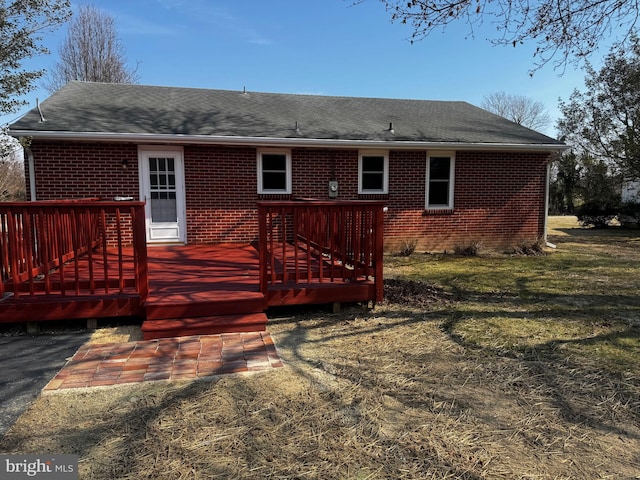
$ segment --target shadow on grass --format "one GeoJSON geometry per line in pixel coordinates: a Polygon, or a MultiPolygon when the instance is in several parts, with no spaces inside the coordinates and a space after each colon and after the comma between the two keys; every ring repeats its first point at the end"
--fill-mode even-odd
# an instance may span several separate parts
{"type": "Polygon", "coordinates": [[[571,237],[573,242],[576,238],[583,238],[590,243],[593,239],[593,238],[602,239],[610,238],[628,240],[632,241],[640,239],[640,229],[634,228],[627,228],[615,226],[604,228],[589,228],[585,227],[581,228],[555,228],[554,231],[562,233],[564,235],[571,237]]]}
{"type": "MultiPolygon", "coordinates": [[[[390,366],[384,357],[371,362],[365,357],[374,354],[363,340],[399,328],[414,326],[418,328],[428,322],[435,326],[440,322],[438,312],[425,313],[416,316],[416,312],[399,310],[379,321],[376,312],[360,308],[351,308],[337,314],[325,313],[320,320],[314,309],[298,309],[296,315],[270,319],[269,324],[283,327],[279,333],[274,333],[279,350],[291,356],[285,361],[295,374],[318,386],[319,390],[327,393],[323,397],[329,410],[336,412],[351,412],[363,417],[360,421],[362,425],[372,425],[370,431],[363,432],[363,445],[375,445],[380,452],[396,452],[401,461],[392,459],[379,465],[383,476],[374,478],[399,478],[407,475],[406,465],[410,465],[426,477],[437,471],[449,478],[476,480],[485,477],[472,471],[462,462],[452,464],[443,459],[443,451],[435,444],[439,441],[434,434],[433,443],[425,441],[418,445],[411,446],[395,438],[380,434],[380,402],[385,397],[391,398],[407,409],[424,411],[424,419],[445,414],[451,418],[451,423],[446,427],[452,429],[456,418],[463,416],[467,406],[464,398],[455,398],[455,394],[407,387],[399,388],[397,384],[387,381],[382,371],[390,366]],[[355,344],[353,349],[332,350],[332,341],[351,341],[355,344]],[[366,317],[367,325],[358,327],[357,331],[350,328],[350,323],[366,317]],[[315,348],[319,348],[326,355],[317,357],[315,348]],[[360,403],[372,406],[371,410],[359,407],[360,403]],[[363,354],[363,358],[354,359],[350,354],[363,354]]],[[[416,425],[406,426],[401,437],[409,439],[416,425]]],[[[379,463],[380,458],[373,458],[372,464],[379,463]]],[[[401,378],[405,373],[393,372],[401,378]]]]}
{"type": "Polygon", "coordinates": [[[640,365],[640,324],[630,324],[629,320],[640,320],[640,302],[637,297],[601,295],[570,296],[540,295],[527,299],[457,292],[490,309],[454,308],[448,311],[441,325],[442,331],[465,350],[484,357],[510,358],[520,363],[523,368],[531,374],[527,376],[528,388],[543,388],[549,392],[548,398],[556,407],[565,420],[574,424],[583,424],[606,433],[613,433],[639,439],[637,428],[640,423],[640,398],[638,394],[640,383],[633,373],[640,365]],[[488,326],[482,339],[477,332],[469,332],[464,323],[470,320],[481,325],[501,319],[508,325],[518,322],[522,328],[518,335],[510,336],[510,332],[493,331],[488,326]],[[554,330],[568,329],[575,337],[570,339],[567,334],[554,336],[554,330]],[[622,358],[616,358],[616,353],[606,351],[616,349],[622,352],[622,358]],[[535,341],[537,330],[542,330],[541,341],[535,341]],[[527,333],[527,322],[537,322],[527,333]],[[549,332],[543,331],[548,323],[549,332]],[[634,429],[626,428],[626,422],[634,429]]]}
{"type": "MultiPolygon", "coordinates": [[[[459,385],[448,393],[438,388],[429,390],[429,384],[412,389],[398,389],[396,385],[386,382],[377,365],[356,365],[341,352],[330,358],[317,358],[304,353],[305,347],[312,344],[327,345],[338,339],[352,339],[354,344],[368,345],[362,339],[403,327],[419,329],[427,324],[437,327],[464,352],[461,356],[491,372],[494,362],[508,362],[510,371],[496,371],[494,379],[476,378],[477,382],[492,382],[508,396],[521,397],[524,403],[529,392],[543,392],[536,401],[545,402],[568,425],[585,426],[605,434],[614,433],[627,438],[640,439],[637,428],[640,424],[640,399],[637,394],[640,384],[635,377],[618,373],[606,367],[606,362],[583,355],[576,355],[574,350],[564,350],[565,346],[592,347],[631,340],[640,341],[640,328],[617,321],[613,331],[610,327],[611,308],[625,308],[625,315],[640,318],[640,303],[636,297],[580,296],[571,299],[558,295],[548,295],[540,305],[541,300],[458,291],[458,298],[472,298],[481,305],[490,305],[491,309],[472,308],[459,302],[429,311],[399,308],[393,311],[393,316],[380,323],[376,318],[377,312],[365,314],[368,324],[356,329],[349,329],[350,319],[334,315],[317,322],[297,323],[295,319],[284,319],[292,325],[278,336],[277,344],[294,354],[295,361],[366,388],[375,388],[413,408],[426,409],[436,414],[440,413],[437,405],[446,405],[448,415],[461,415],[469,409],[474,400],[460,395],[459,385]],[[609,331],[593,335],[591,331],[578,338],[544,340],[540,342],[505,347],[488,345],[468,340],[459,327],[465,320],[473,319],[481,322],[496,318],[505,318],[522,322],[529,320],[556,322],[593,322],[609,331]],[[337,321],[346,325],[334,333],[318,335],[314,332],[330,331],[337,321]],[[593,305],[588,308],[562,305],[562,303],[593,305]],[[514,309],[514,299],[519,309],[514,309]]],[[[421,358],[415,355],[407,361],[415,362],[416,374],[411,381],[422,381],[418,371],[430,361],[428,353],[421,358]]],[[[396,354],[402,357],[403,344],[398,344],[396,354]]],[[[308,375],[304,369],[296,369],[297,374],[308,375]]]]}

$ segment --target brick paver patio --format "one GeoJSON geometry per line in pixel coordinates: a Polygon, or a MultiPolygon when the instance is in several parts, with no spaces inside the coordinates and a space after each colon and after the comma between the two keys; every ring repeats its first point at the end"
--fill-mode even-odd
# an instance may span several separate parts
{"type": "Polygon", "coordinates": [[[73,388],[81,388],[164,380],[190,380],[224,374],[259,371],[283,366],[269,332],[248,332],[211,335],[202,335],[112,344],[84,344],[62,369],[43,390],[50,391],[73,388]]]}

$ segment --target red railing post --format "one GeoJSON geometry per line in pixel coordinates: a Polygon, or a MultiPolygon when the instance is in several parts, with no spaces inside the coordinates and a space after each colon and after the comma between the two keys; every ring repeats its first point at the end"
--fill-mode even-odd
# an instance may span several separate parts
{"type": "Polygon", "coordinates": [[[288,273],[287,264],[288,258],[286,246],[288,237],[287,234],[288,230],[287,213],[283,208],[280,212],[281,235],[282,251],[281,250],[282,258],[283,272],[282,282],[286,283],[288,280],[288,273]]]}
{"type": "Polygon", "coordinates": [[[375,301],[379,303],[383,301],[384,293],[383,270],[384,258],[384,212],[383,208],[377,208],[375,212],[374,243],[374,250],[375,285],[376,297],[375,301]]]}
{"type": "Polygon", "coordinates": [[[8,277],[8,271],[9,269],[7,261],[8,259],[8,255],[5,249],[8,245],[6,230],[6,214],[0,211],[0,299],[4,298],[5,291],[5,287],[4,285],[5,281],[8,277]]]}
{"type": "Polygon", "coordinates": [[[10,210],[8,213],[7,211],[8,241],[8,254],[9,258],[7,263],[9,268],[8,280],[12,281],[14,287],[13,292],[18,297],[19,293],[17,286],[19,276],[18,263],[18,240],[15,231],[16,229],[14,216],[10,210]]]}
{"type": "Polygon", "coordinates": [[[79,244],[78,235],[79,233],[76,227],[77,225],[77,213],[75,209],[70,209],[70,224],[72,225],[71,232],[71,237],[70,254],[72,254],[74,263],[74,280],[75,294],[80,295],[79,261],[79,244]]]}
{"type": "Polygon", "coordinates": [[[267,259],[267,209],[264,205],[260,204],[258,206],[258,227],[259,231],[258,240],[259,266],[259,275],[260,291],[266,295],[268,288],[267,259]]]}
{"type": "Polygon", "coordinates": [[[149,294],[148,256],[147,256],[145,216],[144,203],[141,203],[136,206],[132,206],[130,210],[132,218],[133,241],[134,257],[134,268],[136,279],[136,286],[142,303],[146,300],[149,294]]]}

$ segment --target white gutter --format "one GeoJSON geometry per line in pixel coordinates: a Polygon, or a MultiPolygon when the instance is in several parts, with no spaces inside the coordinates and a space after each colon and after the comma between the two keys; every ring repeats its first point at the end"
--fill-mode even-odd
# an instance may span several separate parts
{"type": "Polygon", "coordinates": [[[549,202],[550,178],[551,167],[550,163],[547,163],[546,170],[545,194],[544,229],[543,239],[546,246],[550,246],[547,237],[548,220],[549,202]]]}
{"type": "Polygon", "coordinates": [[[550,248],[555,249],[558,247],[556,245],[548,241],[547,234],[548,236],[548,216],[549,208],[550,200],[549,202],[550,183],[551,163],[547,163],[547,168],[546,182],[545,191],[545,206],[544,229],[544,245],[550,248]]]}
{"type": "Polygon", "coordinates": [[[355,148],[419,149],[492,150],[553,151],[566,150],[568,146],[555,144],[481,143],[446,142],[394,141],[387,141],[328,139],[258,137],[234,136],[194,135],[176,135],[133,133],[78,132],[56,131],[44,131],[10,130],[10,135],[17,137],[28,137],[38,139],[63,140],[96,141],[143,143],[213,144],[244,146],[266,146],[289,147],[301,146],[355,148]]]}
{"type": "Polygon", "coordinates": [[[35,172],[35,166],[33,153],[29,147],[24,147],[23,149],[27,160],[28,170],[28,178],[30,190],[30,201],[36,201],[36,195],[35,172]]]}

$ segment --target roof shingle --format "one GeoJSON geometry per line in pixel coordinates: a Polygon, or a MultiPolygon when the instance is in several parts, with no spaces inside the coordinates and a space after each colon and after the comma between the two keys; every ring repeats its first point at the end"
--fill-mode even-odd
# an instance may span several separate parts
{"type": "Polygon", "coordinates": [[[239,91],[82,82],[71,82],[41,103],[41,110],[46,121],[42,122],[36,108],[9,126],[12,133],[37,135],[44,132],[131,134],[146,134],[172,136],[200,136],[351,141],[534,145],[562,146],[561,142],[467,103],[458,101],[435,101],[245,92],[239,91]]]}

